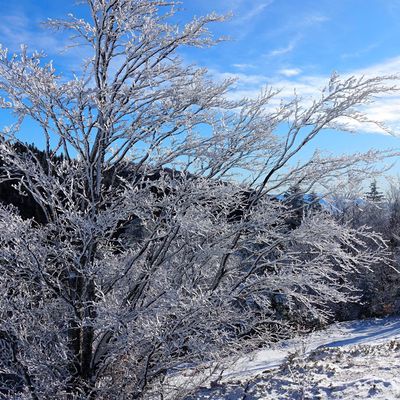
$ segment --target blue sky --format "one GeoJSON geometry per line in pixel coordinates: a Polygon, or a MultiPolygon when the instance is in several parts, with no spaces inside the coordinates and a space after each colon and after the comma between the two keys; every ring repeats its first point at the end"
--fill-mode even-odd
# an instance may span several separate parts
{"type": "MultiPolygon", "coordinates": [[[[184,13],[179,17],[183,21],[190,15],[202,15],[211,11],[222,13],[233,12],[232,20],[212,27],[214,34],[231,36],[231,40],[220,44],[215,48],[199,50],[185,50],[182,54],[185,60],[207,67],[217,80],[231,75],[239,78],[233,96],[255,96],[262,86],[269,85],[282,89],[282,96],[291,97],[294,87],[304,96],[313,96],[324,86],[333,70],[343,75],[360,74],[372,75],[400,73],[400,0],[211,0],[183,0],[184,13]]],[[[74,6],[74,0],[21,0],[14,2],[0,0],[2,14],[0,28],[0,43],[13,50],[18,49],[19,43],[27,43],[31,49],[44,49],[55,62],[60,70],[76,69],[84,50],[76,50],[61,54],[64,44],[63,37],[43,29],[39,23],[49,17],[63,17],[69,12],[80,14],[83,8],[74,6]]],[[[380,99],[368,110],[372,118],[385,122],[395,131],[399,133],[399,137],[385,135],[370,126],[358,129],[360,134],[325,132],[308,152],[317,147],[336,153],[367,150],[371,148],[400,148],[400,102],[400,98],[380,99]]],[[[27,140],[36,141],[30,131],[27,140]]],[[[400,173],[400,167],[396,166],[392,173],[400,173]]]]}

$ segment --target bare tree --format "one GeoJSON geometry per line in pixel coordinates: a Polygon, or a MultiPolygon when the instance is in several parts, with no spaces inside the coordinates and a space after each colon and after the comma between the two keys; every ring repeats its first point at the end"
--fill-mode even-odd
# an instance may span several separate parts
{"type": "Polygon", "coordinates": [[[42,53],[29,54],[25,47],[19,55],[9,55],[5,48],[0,51],[1,108],[12,109],[18,119],[15,125],[3,131],[0,144],[3,180],[17,180],[18,191],[31,195],[43,211],[46,223],[22,219],[12,206],[0,207],[0,291],[0,319],[2,338],[1,370],[22,380],[27,398],[139,398],[153,394],[174,368],[211,361],[255,345],[257,340],[270,341],[287,325],[273,303],[283,297],[286,309],[324,319],[327,301],[345,301],[340,288],[350,286],[345,273],[373,264],[380,255],[369,251],[366,242],[380,238],[367,230],[340,226],[324,212],[309,216],[298,228],[289,231],[286,224],[288,209],[269,195],[290,186],[312,187],[316,182],[323,185],[355,170],[359,174],[371,172],[372,162],[387,155],[379,152],[324,159],[318,153],[301,165],[292,160],[320,132],[347,118],[366,120],[356,107],[391,89],[386,78],[352,78],[342,81],[335,75],[315,102],[304,107],[300,98],[272,107],[279,93],[265,89],[257,99],[232,102],[226,96],[232,82],[213,83],[204,69],[184,65],[176,52],[183,46],[203,47],[215,44],[206,26],[223,18],[213,14],[195,19],[181,27],[169,22],[175,13],[175,1],[121,0],[86,0],[92,18],[90,22],[72,16],[66,20],[49,21],[50,27],[73,31],[75,44],[88,45],[93,55],[84,63],[81,75],[68,80],[57,75],[42,53]],[[44,164],[33,151],[16,152],[19,125],[26,117],[36,122],[46,141],[44,164]]]}

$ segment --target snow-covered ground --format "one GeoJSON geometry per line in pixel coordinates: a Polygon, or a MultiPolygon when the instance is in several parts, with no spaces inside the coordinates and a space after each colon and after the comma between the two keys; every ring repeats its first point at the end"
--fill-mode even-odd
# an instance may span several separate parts
{"type": "Polygon", "coordinates": [[[367,399],[400,399],[400,317],[359,321],[334,324],[325,330],[313,333],[303,337],[282,342],[269,349],[257,351],[250,355],[241,359],[231,368],[223,373],[222,378],[210,388],[202,388],[192,399],[222,399],[227,400],[244,399],[248,400],[255,399],[340,399],[344,400],[367,399]]]}

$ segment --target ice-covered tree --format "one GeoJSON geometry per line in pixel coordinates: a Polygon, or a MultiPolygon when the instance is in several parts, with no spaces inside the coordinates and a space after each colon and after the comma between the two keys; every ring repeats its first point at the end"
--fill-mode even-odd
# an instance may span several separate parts
{"type": "Polygon", "coordinates": [[[289,101],[275,102],[279,93],[264,89],[258,98],[232,102],[227,95],[232,81],[213,82],[205,69],[185,64],[178,55],[182,46],[205,47],[215,44],[206,26],[224,19],[214,14],[195,19],[180,27],[173,22],[177,4],[173,1],[125,0],[86,0],[90,21],[72,16],[65,20],[49,21],[50,27],[72,31],[74,43],[89,46],[92,56],[83,62],[81,74],[70,79],[60,76],[42,53],[31,53],[25,47],[20,54],[9,54],[5,48],[0,49],[0,75],[1,107],[13,111],[18,121],[0,134],[1,180],[12,180],[21,193],[29,193],[43,212],[45,223],[22,218],[14,207],[3,205],[0,209],[0,370],[4,379],[8,376],[27,398],[148,398],[162,389],[176,395],[171,376],[175,368],[220,360],[223,356],[255,345],[259,339],[267,342],[289,327],[274,305],[278,299],[288,313],[323,319],[328,301],[345,299],[340,289],[350,285],[345,273],[371,265],[380,255],[367,249],[366,242],[380,238],[366,230],[340,226],[324,212],[309,216],[295,229],[287,232],[287,206],[269,196],[292,186],[312,187],[317,182],[323,185],[352,171],[369,172],[371,163],[385,154],[374,152],[326,159],[316,153],[302,165],[291,161],[322,129],[343,126],[344,119],[366,120],[356,107],[389,90],[387,78],[332,78],[319,97],[309,104],[296,97],[289,101]],[[16,151],[19,125],[26,119],[34,120],[45,141],[45,161],[39,159],[33,150],[16,151]]]}

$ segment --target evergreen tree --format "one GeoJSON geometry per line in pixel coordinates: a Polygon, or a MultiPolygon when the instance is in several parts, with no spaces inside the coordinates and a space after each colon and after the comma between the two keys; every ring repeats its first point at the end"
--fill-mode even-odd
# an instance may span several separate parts
{"type": "Polygon", "coordinates": [[[290,229],[294,229],[301,225],[302,217],[303,219],[304,205],[305,205],[304,200],[304,193],[301,188],[299,184],[295,184],[288,189],[285,195],[285,202],[288,206],[291,211],[289,215],[288,222],[290,229]]]}
{"type": "Polygon", "coordinates": [[[370,189],[369,192],[366,193],[366,198],[369,202],[378,203],[382,202],[384,199],[384,194],[378,190],[377,184],[376,180],[373,180],[370,185],[370,189]]]}
{"type": "Polygon", "coordinates": [[[306,195],[305,199],[306,205],[306,210],[307,214],[322,211],[322,207],[320,202],[321,198],[317,193],[313,192],[310,192],[312,193],[306,195]]]}

